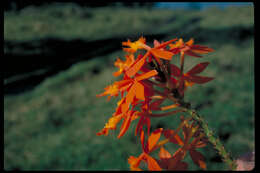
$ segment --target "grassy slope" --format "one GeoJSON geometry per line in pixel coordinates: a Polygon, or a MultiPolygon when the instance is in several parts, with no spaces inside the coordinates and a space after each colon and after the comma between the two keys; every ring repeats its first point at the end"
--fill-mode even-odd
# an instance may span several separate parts
{"type": "MultiPolygon", "coordinates": [[[[122,57],[122,52],[118,51],[103,57],[97,57],[89,61],[73,65],[70,69],[46,80],[32,91],[18,95],[7,95],[4,99],[4,165],[5,169],[39,170],[43,169],[74,170],[99,170],[128,169],[127,158],[131,155],[137,156],[141,151],[141,146],[133,135],[134,123],[122,139],[117,140],[118,130],[107,137],[98,137],[94,134],[103,127],[105,122],[112,114],[116,105],[116,98],[107,103],[105,98],[96,99],[95,94],[102,92],[104,87],[117,80],[110,74],[116,70],[112,65],[117,56],[122,57]],[[99,71],[99,73],[92,72],[99,71]]],[[[187,92],[186,99],[191,101],[194,107],[202,103],[205,105],[199,111],[205,118],[216,132],[223,134],[231,134],[227,140],[223,140],[226,147],[235,157],[254,148],[254,65],[253,38],[248,39],[241,44],[238,38],[232,42],[226,38],[221,37],[217,40],[204,41],[204,44],[217,50],[203,59],[193,59],[189,56],[185,65],[190,68],[193,62],[210,61],[211,63],[205,73],[209,76],[216,76],[215,80],[203,86],[196,85],[187,92]],[[205,104],[208,100],[212,104],[205,104]],[[223,39],[220,45],[219,40],[223,39]]],[[[200,21],[189,29],[183,29],[183,33],[193,32],[198,26],[207,29],[221,29],[236,26],[253,27],[253,8],[244,8],[222,10],[212,9],[206,11],[185,13],[182,18],[177,18],[175,22],[164,25],[165,31],[175,25],[178,30],[189,19],[202,17],[200,21]]],[[[209,159],[215,155],[215,151],[210,146],[200,151],[207,154],[208,170],[224,169],[224,166],[209,159]]],[[[178,117],[166,117],[154,121],[153,128],[158,124],[166,128],[175,127],[178,123],[178,117]]],[[[144,16],[127,10],[121,11],[130,15],[136,14],[137,19],[144,16]]],[[[13,39],[8,33],[10,29],[5,29],[5,38],[13,39]]],[[[169,38],[179,36],[180,33],[169,33],[169,38]]],[[[157,20],[166,17],[157,12],[152,14],[158,14],[157,20]]],[[[127,25],[118,20],[119,29],[127,25]]],[[[167,145],[168,149],[173,152],[174,146],[167,145]]],[[[106,14],[117,14],[106,9],[106,14]]],[[[103,17],[102,10],[95,16],[103,17]]],[[[64,38],[65,29],[59,33],[64,38]]],[[[91,33],[85,31],[86,35],[90,38],[91,33]]],[[[76,35],[76,31],[71,33],[71,37],[76,35]]],[[[178,11],[171,14],[181,15],[178,11]]],[[[103,28],[97,26],[101,33],[103,28]]],[[[9,21],[5,20],[5,28],[9,21]]],[[[17,39],[24,34],[18,34],[17,39]]],[[[195,166],[190,167],[194,169],[199,169],[195,166]]],[[[120,34],[128,29],[124,28],[120,34]]],[[[186,158],[189,163],[191,158],[186,158]]],[[[203,36],[202,32],[197,34],[203,36]]],[[[83,27],[84,24],[78,21],[83,27]]],[[[213,33],[207,37],[212,37],[213,33]]],[[[29,37],[21,39],[29,39],[29,37]]]]}

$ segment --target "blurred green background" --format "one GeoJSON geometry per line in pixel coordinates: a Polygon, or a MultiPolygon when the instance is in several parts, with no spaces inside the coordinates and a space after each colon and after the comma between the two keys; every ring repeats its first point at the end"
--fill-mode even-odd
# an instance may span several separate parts
{"type": "MultiPolygon", "coordinates": [[[[20,9],[4,10],[4,50],[6,63],[4,73],[4,170],[129,170],[127,160],[130,155],[137,156],[141,153],[141,144],[134,135],[136,122],[132,123],[130,129],[121,139],[117,139],[118,130],[111,132],[109,136],[96,136],[96,132],[103,128],[105,123],[115,110],[118,97],[107,103],[106,98],[96,98],[96,94],[103,92],[103,88],[120,78],[113,77],[112,73],[118,70],[112,65],[118,56],[123,60],[124,53],[121,48],[121,42],[129,39],[134,40],[142,36],[147,38],[148,44],[152,44],[153,40],[166,41],[173,38],[182,38],[186,41],[193,37],[196,43],[213,48],[215,52],[206,55],[201,59],[186,57],[185,70],[189,69],[198,62],[210,61],[209,65],[202,75],[215,77],[215,80],[203,85],[196,85],[187,91],[185,98],[207,120],[209,125],[220,138],[227,150],[231,152],[235,159],[246,152],[253,151],[255,147],[254,117],[254,5],[236,7],[231,6],[223,9],[213,7],[202,10],[194,9],[171,9],[155,8],[150,4],[125,6],[121,4],[98,7],[83,6],[73,3],[47,3],[35,6],[29,5],[20,9]]],[[[212,170],[222,170],[227,168],[221,161],[211,145],[199,150],[206,156],[207,169],[212,170]]],[[[153,119],[152,128],[175,128],[180,121],[178,116],[153,119]]],[[[189,155],[185,160],[190,163],[188,169],[197,170],[200,168],[192,164],[189,155]]],[[[173,144],[165,147],[172,153],[177,149],[173,144]]],[[[177,61],[177,57],[171,61],[177,61]]]]}

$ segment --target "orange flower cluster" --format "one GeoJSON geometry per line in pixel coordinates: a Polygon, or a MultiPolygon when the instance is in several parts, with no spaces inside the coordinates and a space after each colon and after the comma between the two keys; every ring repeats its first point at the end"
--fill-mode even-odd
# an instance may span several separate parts
{"type": "Polygon", "coordinates": [[[122,121],[118,138],[122,137],[128,129],[132,121],[139,119],[135,131],[135,135],[140,137],[143,152],[138,157],[130,156],[128,160],[131,170],[142,170],[138,167],[143,160],[147,165],[148,170],[185,170],[189,166],[183,160],[187,152],[189,153],[193,162],[203,169],[207,169],[203,155],[195,148],[200,148],[205,146],[204,135],[200,130],[198,125],[190,119],[186,119],[181,115],[181,122],[178,128],[174,130],[160,128],[150,133],[151,122],[151,118],[156,117],[161,117],[171,115],[179,112],[183,112],[183,107],[187,106],[183,100],[186,89],[196,84],[203,84],[212,80],[212,77],[198,76],[209,64],[209,62],[205,62],[195,65],[192,69],[185,73],[183,71],[185,54],[196,58],[200,58],[201,54],[205,54],[214,50],[202,45],[194,45],[193,38],[184,43],[182,39],[173,39],[166,42],[161,42],[154,40],[153,48],[146,44],[146,39],[142,37],[134,42],[128,41],[122,43],[124,52],[127,52],[125,61],[118,58],[114,64],[119,69],[112,75],[117,76],[123,75],[123,79],[115,82],[111,85],[105,88],[105,91],[97,96],[108,96],[108,100],[112,96],[116,97],[120,94],[122,99],[117,103],[117,107],[115,111],[104,127],[97,135],[108,135],[110,130],[115,130],[118,123],[122,121]],[[181,147],[172,155],[162,146],[169,142],[179,145],[181,147]],[[180,67],[170,63],[171,59],[178,56],[176,55],[180,55],[180,67]],[[159,156],[158,160],[152,157],[150,153],[160,148],[159,156]],[[166,106],[161,105],[166,98],[172,100],[174,104],[166,106]],[[153,111],[164,111],[170,109],[175,109],[168,112],[154,114],[153,111]],[[183,134],[183,139],[177,134],[182,130],[183,134]],[[137,53],[140,49],[145,54],[137,53]],[[159,142],[161,136],[166,138],[159,142]]]}

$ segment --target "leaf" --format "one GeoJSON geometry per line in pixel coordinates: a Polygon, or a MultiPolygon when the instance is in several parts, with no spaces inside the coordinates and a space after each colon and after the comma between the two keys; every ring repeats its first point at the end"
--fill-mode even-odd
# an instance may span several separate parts
{"type": "Polygon", "coordinates": [[[165,99],[159,99],[155,101],[150,104],[150,109],[153,110],[160,110],[160,107],[159,107],[165,99]]]}
{"type": "Polygon", "coordinates": [[[195,66],[185,74],[189,75],[193,75],[201,72],[209,65],[209,62],[205,62],[198,64],[195,66]]]}
{"type": "Polygon", "coordinates": [[[171,73],[175,76],[178,77],[181,75],[181,71],[176,65],[172,64],[170,64],[171,73]]]}
{"type": "Polygon", "coordinates": [[[184,76],[184,79],[188,81],[189,82],[191,82],[199,84],[203,84],[208,82],[214,79],[213,77],[209,77],[199,76],[184,76]]]}
{"type": "Polygon", "coordinates": [[[172,52],[161,50],[153,48],[149,51],[156,57],[157,57],[167,60],[171,60],[173,55],[174,55],[172,52]]]}
{"type": "Polygon", "coordinates": [[[200,167],[200,168],[205,169],[206,169],[206,165],[204,156],[199,152],[193,149],[190,149],[189,152],[192,159],[194,163],[200,167]]]}
{"type": "Polygon", "coordinates": [[[183,156],[184,156],[184,153],[182,152],[182,148],[179,148],[169,160],[168,169],[171,170],[175,170],[178,165],[181,161],[183,156]]]}
{"type": "Polygon", "coordinates": [[[162,128],[158,128],[160,129],[157,129],[153,132],[152,133],[149,137],[148,140],[148,151],[149,151],[155,146],[159,139],[161,135],[161,133],[163,129],[162,128]]]}
{"type": "Polygon", "coordinates": [[[211,48],[209,48],[205,46],[197,45],[193,45],[192,47],[191,45],[192,51],[193,52],[201,54],[204,54],[209,52],[213,52],[214,50],[211,48]]]}
{"type": "Polygon", "coordinates": [[[188,56],[199,57],[197,58],[203,57],[197,54],[191,50],[187,50],[186,52],[185,50],[185,54],[190,55],[188,56]]]}
{"type": "Polygon", "coordinates": [[[148,168],[150,171],[161,171],[162,170],[158,163],[157,163],[155,159],[154,159],[150,156],[147,154],[145,155],[147,160],[148,168]]]}
{"type": "Polygon", "coordinates": [[[188,166],[188,164],[186,162],[180,161],[176,166],[174,170],[187,170],[188,166]]]}

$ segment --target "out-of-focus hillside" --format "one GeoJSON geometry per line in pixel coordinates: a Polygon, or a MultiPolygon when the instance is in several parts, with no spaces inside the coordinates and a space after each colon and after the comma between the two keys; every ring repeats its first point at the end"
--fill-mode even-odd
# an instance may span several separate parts
{"type": "MultiPolygon", "coordinates": [[[[190,68],[195,63],[209,61],[210,65],[203,74],[216,77],[213,81],[204,85],[196,85],[187,91],[186,97],[208,122],[209,126],[219,135],[227,150],[231,152],[233,157],[255,149],[254,115],[254,8],[249,6],[222,9],[212,8],[201,11],[193,11],[138,8],[112,8],[106,7],[91,9],[70,4],[61,6],[54,5],[26,8],[20,11],[9,11],[4,13],[4,50],[6,62],[5,77],[5,91],[10,91],[4,95],[4,169],[9,170],[129,170],[127,160],[130,155],[137,156],[141,151],[141,146],[133,133],[136,123],[132,124],[125,136],[119,140],[116,137],[119,130],[106,137],[99,137],[94,134],[102,128],[115,109],[117,99],[113,99],[108,103],[105,98],[96,98],[96,94],[101,93],[104,87],[119,79],[112,76],[112,72],[118,70],[112,65],[117,57],[123,58],[121,42],[129,39],[133,40],[143,35],[150,44],[155,39],[163,41],[178,37],[182,37],[186,41],[192,37],[197,44],[206,45],[216,50],[200,59],[189,58],[185,65],[186,69],[190,68]],[[34,88],[18,94],[12,93],[8,87],[26,86],[26,79],[31,82],[36,80],[42,78],[37,82],[32,84],[34,88]]],[[[205,154],[208,170],[221,170],[226,168],[212,147],[199,150],[205,154]]],[[[176,127],[179,121],[178,116],[154,120],[152,128],[162,127],[167,128],[176,127]]],[[[173,152],[175,146],[167,145],[168,149],[173,152]]],[[[195,170],[199,169],[194,165],[190,164],[190,169],[195,170]]],[[[187,156],[187,162],[191,163],[191,159],[187,156]]]]}

